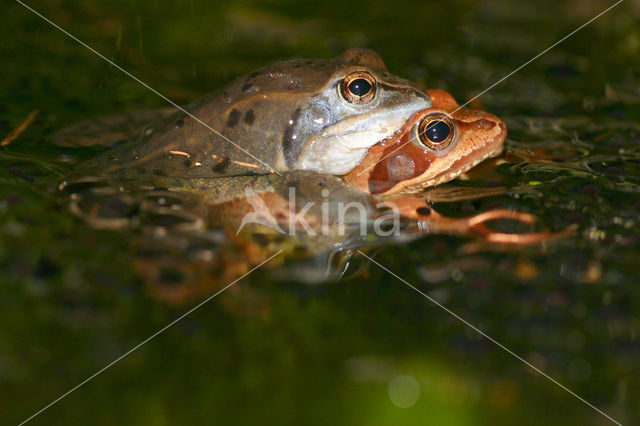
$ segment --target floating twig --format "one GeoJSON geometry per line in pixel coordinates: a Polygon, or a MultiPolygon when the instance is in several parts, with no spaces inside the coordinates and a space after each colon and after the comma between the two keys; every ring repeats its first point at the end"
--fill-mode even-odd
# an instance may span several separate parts
{"type": "Polygon", "coordinates": [[[24,121],[23,121],[11,132],[0,142],[0,146],[6,146],[10,144],[14,140],[32,123],[40,112],[40,109],[35,109],[28,115],[24,121]]]}
{"type": "Polygon", "coordinates": [[[256,168],[260,168],[260,166],[255,164],[238,161],[232,160],[231,162],[238,165],[246,167],[256,168]]]}

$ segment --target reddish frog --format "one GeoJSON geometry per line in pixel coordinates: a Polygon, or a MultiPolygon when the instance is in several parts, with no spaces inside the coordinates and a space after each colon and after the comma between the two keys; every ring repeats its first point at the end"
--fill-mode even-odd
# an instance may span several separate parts
{"type": "Polygon", "coordinates": [[[433,106],[418,112],[408,119],[399,133],[371,147],[364,159],[351,171],[343,176],[344,180],[366,192],[376,195],[414,192],[452,180],[481,162],[502,152],[507,132],[506,126],[498,117],[484,111],[461,109],[448,93],[438,90],[430,90],[433,106]]]}

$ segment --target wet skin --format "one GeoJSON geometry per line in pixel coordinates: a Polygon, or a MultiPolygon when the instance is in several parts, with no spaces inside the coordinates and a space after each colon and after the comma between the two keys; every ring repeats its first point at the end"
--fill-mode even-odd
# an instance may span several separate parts
{"type": "Polygon", "coordinates": [[[415,112],[432,106],[429,96],[411,83],[389,73],[380,57],[372,50],[351,48],[333,60],[296,59],[275,63],[238,79],[219,93],[211,95],[187,107],[188,111],[246,151],[240,149],[188,115],[180,112],[156,126],[149,126],[138,139],[117,146],[91,162],[89,166],[108,172],[122,171],[126,174],[150,174],[183,178],[205,178],[303,170],[339,175],[349,172],[361,161],[370,147],[401,129],[406,120],[415,112]]]}
{"type": "MultiPolygon", "coordinates": [[[[506,126],[498,117],[484,111],[461,109],[452,96],[441,90],[433,89],[427,91],[433,103],[433,107],[416,112],[405,122],[400,131],[372,146],[359,164],[347,174],[341,176],[341,180],[331,179],[333,187],[340,185],[351,188],[353,194],[360,192],[377,196],[411,193],[452,180],[484,160],[497,155],[502,151],[507,131],[506,126]],[[448,125],[440,135],[441,140],[436,144],[429,139],[434,134],[426,135],[430,126],[435,127],[439,121],[448,125]]],[[[244,179],[235,178],[217,179],[206,183],[201,181],[196,185],[212,205],[243,196],[245,185],[256,185],[256,192],[270,191],[279,178],[275,176],[267,179],[244,179]]],[[[319,186],[325,187],[328,178],[313,173],[305,175],[304,180],[317,180],[319,186]]],[[[285,181],[290,178],[279,179],[285,181]]]]}
{"type": "Polygon", "coordinates": [[[400,133],[384,140],[372,147],[362,161],[350,172],[343,176],[344,180],[366,192],[377,195],[385,195],[418,191],[422,189],[450,181],[488,158],[498,155],[502,151],[507,132],[505,124],[497,117],[484,111],[460,109],[454,99],[446,92],[439,90],[429,90],[434,106],[415,113],[405,124],[400,133]]]}
{"type": "MultiPolygon", "coordinates": [[[[434,107],[418,111],[409,118],[399,132],[371,147],[362,161],[350,172],[340,177],[323,174],[304,172],[288,173],[284,176],[251,176],[191,181],[191,189],[201,194],[209,205],[222,206],[223,216],[240,219],[247,213],[261,208],[269,211],[275,219],[285,223],[289,221],[290,211],[288,188],[295,188],[297,200],[303,199],[319,203],[328,199],[334,204],[356,201],[367,208],[369,219],[379,214],[374,206],[380,201],[391,201],[397,206],[401,215],[413,219],[422,220],[420,212],[431,211],[422,194],[416,194],[420,189],[450,181],[482,161],[501,152],[506,134],[506,127],[500,119],[486,112],[459,108],[454,99],[446,92],[432,89],[429,93],[434,103],[434,107]],[[263,200],[256,204],[251,197],[259,197],[263,200]],[[439,133],[430,131],[430,127],[439,129],[439,133]]],[[[305,217],[311,223],[317,223],[321,213],[317,206],[307,211],[305,217]]],[[[331,206],[327,212],[333,224],[340,222],[331,206]]],[[[434,214],[429,220],[438,220],[434,214]]]]}
{"type": "MultiPolygon", "coordinates": [[[[275,169],[267,169],[200,123],[183,114],[175,115],[158,126],[147,128],[138,139],[115,147],[88,164],[89,170],[138,178],[150,177],[161,185],[197,193],[221,221],[233,228],[246,213],[255,212],[257,204],[276,214],[275,218],[286,223],[292,212],[288,188],[295,187],[298,200],[334,202],[329,211],[331,225],[341,224],[334,206],[357,200],[366,209],[368,219],[381,215],[376,203],[389,200],[396,205],[401,216],[419,222],[429,216],[430,229],[456,233],[479,232],[489,239],[518,243],[542,240],[548,235],[529,234],[528,239],[493,232],[484,226],[484,221],[504,217],[532,223],[532,216],[506,211],[493,211],[477,217],[455,220],[443,217],[432,211],[420,190],[447,182],[502,151],[507,129],[499,118],[486,112],[461,108],[451,95],[441,90],[420,91],[410,83],[388,73],[379,57],[370,50],[352,49],[331,61],[297,59],[273,64],[238,80],[220,94],[212,95],[190,106],[189,111],[215,128],[224,129],[225,135],[242,142],[242,147],[273,165],[275,169]],[[163,183],[164,177],[176,178],[163,183]]],[[[323,212],[315,207],[308,211],[306,221],[317,225],[323,212]]]]}
{"type": "Polygon", "coordinates": [[[400,131],[372,146],[361,162],[347,174],[337,177],[322,174],[305,172],[288,173],[283,176],[244,176],[190,181],[189,187],[202,195],[209,205],[232,203],[234,211],[238,208],[237,200],[246,198],[246,188],[251,188],[251,194],[265,194],[265,205],[268,209],[275,202],[279,207],[288,195],[286,188],[295,187],[298,195],[308,199],[323,200],[320,190],[325,189],[331,199],[344,201],[361,200],[366,193],[374,197],[372,201],[365,203],[370,209],[374,200],[394,196],[395,201],[412,206],[425,197],[410,194],[430,186],[434,186],[451,180],[488,158],[499,154],[502,150],[507,131],[503,122],[495,116],[486,112],[459,108],[452,96],[441,90],[428,90],[435,107],[424,109],[415,113],[405,122],[400,131]],[[439,125],[440,134],[428,132],[439,125]],[[273,196],[278,193],[277,202],[273,196]],[[428,139],[433,137],[437,143],[428,139]]]}
{"type": "MultiPolygon", "coordinates": [[[[363,249],[387,237],[371,233],[371,225],[383,217],[389,218],[390,206],[402,223],[402,239],[417,238],[427,233],[444,233],[477,236],[491,243],[508,244],[530,244],[564,236],[568,233],[548,233],[510,234],[493,231],[485,223],[497,219],[510,219],[532,224],[536,218],[527,214],[499,209],[488,211],[468,218],[448,218],[434,211],[421,190],[453,179],[482,161],[501,152],[507,129],[499,118],[486,112],[462,109],[448,93],[440,90],[428,90],[433,106],[411,113],[395,134],[376,142],[350,172],[341,175],[310,170],[284,170],[281,176],[273,173],[196,177],[183,176],[176,167],[177,178],[153,177],[147,184],[151,189],[158,185],[172,189],[161,194],[163,199],[174,193],[176,198],[187,200],[168,208],[162,205],[159,212],[165,215],[178,215],[179,231],[199,233],[210,227],[224,229],[236,248],[226,247],[215,254],[216,263],[203,262],[199,273],[189,270],[189,274],[198,277],[196,285],[190,282],[183,286],[153,286],[149,289],[158,297],[171,303],[178,304],[216,288],[219,279],[225,282],[231,281],[279,250],[296,258],[302,257],[328,259],[342,253],[348,259],[354,248],[363,249]],[[205,210],[189,208],[187,193],[205,210]],[[344,214],[346,204],[355,204],[363,209],[350,209],[344,214]],[[187,230],[181,221],[194,217],[198,220],[186,221],[187,230]],[[269,218],[266,224],[259,218],[269,218]],[[430,126],[439,131],[430,131],[430,126]]],[[[97,226],[111,229],[129,226],[129,217],[105,218],[96,217],[106,191],[98,186],[95,201],[91,190],[86,194],[74,193],[71,199],[72,212],[97,226]]],[[[136,268],[155,283],[164,261],[152,262],[138,259],[136,268]]],[[[339,264],[334,270],[324,265],[315,279],[322,280],[342,270],[339,264]]],[[[136,185],[144,185],[145,180],[136,178],[136,185]]],[[[474,191],[473,197],[483,196],[482,191],[474,191]]],[[[143,201],[140,205],[143,211],[148,203],[143,201]]],[[[130,163],[132,173],[138,171],[130,163]]],[[[116,187],[113,195],[120,194],[116,187]]]]}
{"type": "MultiPolygon", "coordinates": [[[[318,224],[320,215],[328,215],[332,225],[339,224],[341,218],[336,213],[335,206],[345,202],[356,201],[367,209],[369,220],[384,213],[376,208],[382,202],[393,204],[400,216],[418,223],[423,232],[440,232],[479,235],[489,241],[512,244],[529,244],[566,235],[545,232],[525,234],[506,234],[493,231],[486,226],[485,222],[498,219],[510,219],[532,224],[536,218],[527,214],[500,209],[489,211],[472,217],[457,219],[444,217],[432,209],[421,190],[450,181],[485,160],[502,152],[507,132],[505,124],[497,117],[484,111],[461,109],[452,96],[441,90],[427,90],[434,106],[420,111],[410,117],[399,132],[373,146],[361,162],[350,172],[340,177],[312,173],[288,174],[284,177],[272,176],[219,179],[200,181],[192,188],[204,194],[209,205],[217,205],[227,218],[241,218],[247,213],[257,211],[257,205],[251,198],[261,197],[261,209],[267,209],[277,221],[286,224],[294,211],[298,211],[299,206],[292,208],[286,189],[296,187],[296,198],[319,202],[329,200],[329,209],[322,213],[317,205],[305,213],[305,218],[309,224],[318,224]],[[247,196],[247,188],[251,188],[251,197],[247,196]],[[369,198],[362,197],[369,193],[369,198]]],[[[480,190],[476,197],[484,196],[480,190]]]]}

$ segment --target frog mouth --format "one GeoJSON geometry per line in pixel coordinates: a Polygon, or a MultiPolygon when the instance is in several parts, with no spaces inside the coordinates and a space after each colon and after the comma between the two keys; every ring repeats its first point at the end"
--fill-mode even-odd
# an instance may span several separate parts
{"type": "Polygon", "coordinates": [[[411,115],[424,107],[415,105],[414,107],[396,108],[392,110],[374,114],[362,114],[351,116],[323,129],[322,133],[311,137],[307,140],[298,158],[298,165],[301,169],[310,170],[339,175],[346,174],[358,165],[370,147],[400,131],[411,115]]]}
{"type": "Polygon", "coordinates": [[[447,182],[457,177],[470,170],[479,164],[490,158],[494,157],[500,154],[503,150],[502,143],[499,146],[492,150],[487,152],[472,162],[470,162],[463,166],[448,174],[446,173],[442,173],[436,176],[431,180],[425,183],[429,185],[420,186],[423,188],[430,186],[435,186],[441,183],[447,182]]]}

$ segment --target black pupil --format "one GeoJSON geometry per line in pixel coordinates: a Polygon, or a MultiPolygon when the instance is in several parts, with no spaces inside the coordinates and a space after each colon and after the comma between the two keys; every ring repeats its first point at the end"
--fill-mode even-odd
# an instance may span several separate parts
{"type": "Polygon", "coordinates": [[[445,122],[441,120],[437,120],[428,124],[424,132],[425,136],[432,142],[439,143],[447,139],[451,131],[449,125],[445,122]]]}
{"type": "Polygon", "coordinates": [[[370,82],[363,78],[358,78],[349,83],[348,88],[353,95],[361,97],[365,95],[370,92],[372,86],[370,82]]]}

